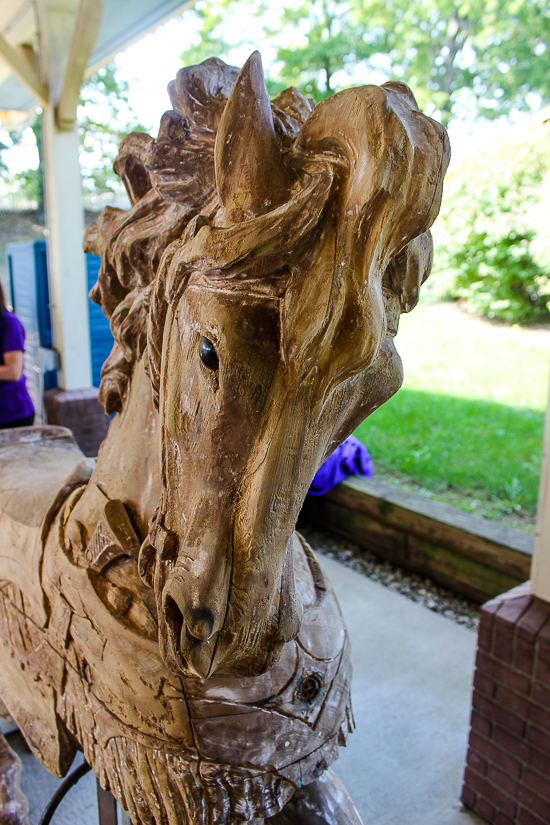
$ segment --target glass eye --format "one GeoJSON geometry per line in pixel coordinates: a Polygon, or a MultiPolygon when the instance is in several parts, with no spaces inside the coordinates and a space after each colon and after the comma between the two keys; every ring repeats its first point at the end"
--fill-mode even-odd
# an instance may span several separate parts
{"type": "Polygon", "coordinates": [[[205,337],[202,337],[199,343],[199,356],[204,365],[209,369],[214,370],[218,370],[219,366],[219,359],[214,346],[212,342],[205,337]]]}

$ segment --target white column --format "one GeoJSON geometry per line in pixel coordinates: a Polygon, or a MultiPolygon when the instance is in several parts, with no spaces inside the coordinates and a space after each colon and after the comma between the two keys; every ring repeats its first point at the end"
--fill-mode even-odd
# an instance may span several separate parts
{"type": "Polygon", "coordinates": [[[534,595],[550,603],[550,392],[546,414],[543,447],[543,454],[538,504],[537,522],[531,578],[532,582],[531,589],[534,595]]]}
{"type": "Polygon", "coordinates": [[[92,386],[90,339],[87,290],[87,280],[82,242],[84,226],[79,155],[79,139],[77,127],[61,130],[57,127],[52,106],[46,106],[43,115],[43,139],[48,257],[53,327],[54,347],[60,353],[61,365],[58,375],[59,384],[66,390],[75,390],[92,386]]]}
{"type": "Polygon", "coordinates": [[[54,343],[54,347],[60,353],[61,366],[58,376],[59,385],[68,391],[90,387],[92,383],[87,284],[82,240],[84,224],[79,156],[79,141],[76,120],[76,97],[72,117],[60,123],[57,111],[66,84],[80,86],[81,74],[74,69],[71,58],[78,42],[77,33],[81,3],[88,5],[88,0],[37,0],[36,6],[40,33],[41,75],[49,90],[49,104],[43,109],[43,138],[47,242],[54,343]]]}

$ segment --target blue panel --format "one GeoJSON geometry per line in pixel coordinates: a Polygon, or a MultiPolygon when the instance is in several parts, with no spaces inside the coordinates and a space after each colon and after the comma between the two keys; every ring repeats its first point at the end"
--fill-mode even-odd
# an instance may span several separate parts
{"type": "Polygon", "coordinates": [[[13,309],[23,324],[27,336],[34,336],[38,342],[39,336],[35,263],[34,242],[24,244],[11,244],[7,246],[7,251],[11,281],[13,309]]]}
{"type": "MultiPolygon", "coordinates": [[[[30,371],[35,360],[38,346],[50,349],[53,345],[46,246],[45,240],[26,244],[10,244],[7,248],[10,282],[13,306],[25,329],[27,357],[25,359],[30,371]]],[[[113,345],[113,338],[108,321],[101,307],[89,301],[89,313],[93,386],[99,387],[101,368],[113,345]]],[[[100,257],[87,253],[86,260],[88,290],[96,283],[100,264],[100,257]]],[[[56,371],[44,374],[45,389],[56,386],[56,371]]],[[[28,382],[36,380],[36,373],[28,373],[28,382]]]]}
{"type": "MultiPolygon", "coordinates": [[[[11,244],[7,246],[7,252],[13,308],[24,327],[26,336],[25,343],[24,369],[28,388],[36,408],[40,409],[40,390],[38,372],[33,368],[37,361],[38,347],[50,348],[52,344],[51,319],[45,241],[36,241],[24,244],[11,244]]],[[[55,370],[44,373],[44,390],[57,386],[57,374],[55,370]]]]}
{"type": "Polygon", "coordinates": [[[9,281],[10,292],[9,297],[5,295],[5,299],[10,301],[9,302],[11,306],[13,303],[13,298],[14,290],[13,283],[12,260],[10,256],[7,256],[8,265],[9,281]]]}
{"type": "MultiPolygon", "coordinates": [[[[101,366],[110,353],[114,341],[108,321],[101,307],[89,301],[89,315],[91,346],[92,376],[93,386],[98,387],[100,382],[101,366]]],[[[88,286],[89,291],[97,281],[101,258],[87,252],[86,259],[88,286]]]]}
{"type": "Polygon", "coordinates": [[[35,241],[35,250],[36,283],[37,295],[37,308],[40,345],[44,348],[51,348],[53,345],[49,287],[48,274],[46,245],[46,241],[35,241]]]}

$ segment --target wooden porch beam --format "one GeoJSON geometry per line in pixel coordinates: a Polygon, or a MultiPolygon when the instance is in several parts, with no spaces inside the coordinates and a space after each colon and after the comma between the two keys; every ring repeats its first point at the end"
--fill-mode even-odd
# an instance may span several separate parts
{"type": "Polygon", "coordinates": [[[8,64],[10,68],[18,78],[35,97],[42,107],[47,106],[49,102],[49,94],[48,87],[40,79],[37,73],[31,66],[27,60],[20,54],[6,41],[4,37],[0,34],[0,53],[8,64]]]}
{"type": "Polygon", "coordinates": [[[73,36],[61,94],[56,113],[57,126],[61,129],[72,129],[76,121],[76,112],[81,88],[88,60],[93,50],[99,29],[103,8],[103,0],[81,0],[73,36]]]}

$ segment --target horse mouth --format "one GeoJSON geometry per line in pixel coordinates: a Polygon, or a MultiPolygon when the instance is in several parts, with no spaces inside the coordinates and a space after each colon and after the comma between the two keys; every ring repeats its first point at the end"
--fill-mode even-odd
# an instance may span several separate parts
{"type": "Polygon", "coordinates": [[[243,650],[232,635],[227,641],[225,652],[220,645],[222,632],[214,633],[210,639],[204,641],[193,636],[183,618],[181,612],[173,600],[168,598],[166,602],[165,628],[167,633],[160,636],[162,657],[170,668],[175,672],[186,677],[206,679],[214,675],[230,677],[248,677],[260,675],[272,667],[279,659],[286,642],[275,638],[255,649],[243,650]]]}
{"type": "Polygon", "coordinates": [[[178,604],[171,594],[166,593],[163,600],[164,614],[163,628],[159,638],[162,656],[171,669],[178,673],[188,676],[204,679],[210,675],[219,632],[210,632],[211,623],[205,619],[199,618],[192,629],[186,621],[178,604]]]}
{"type": "Polygon", "coordinates": [[[272,667],[280,657],[287,640],[281,639],[277,633],[263,635],[263,642],[251,648],[244,646],[236,634],[220,630],[207,639],[196,638],[191,631],[174,599],[168,595],[164,600],[165,608],[163,626],[159,635],[161,654],[167,665],[175,672],[188,677],[206,679],[213,675],[231,677],[248,677],[260,675],[272,667]]]}

